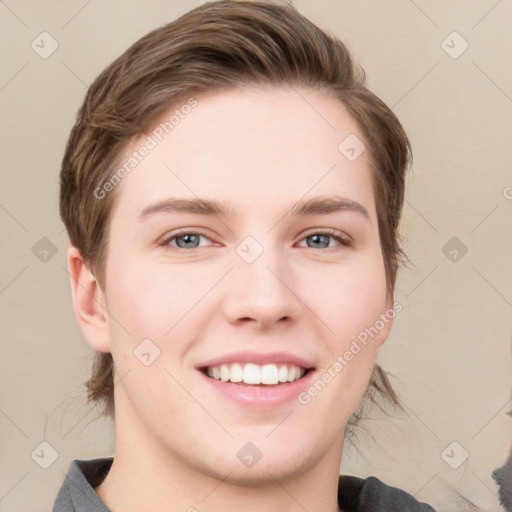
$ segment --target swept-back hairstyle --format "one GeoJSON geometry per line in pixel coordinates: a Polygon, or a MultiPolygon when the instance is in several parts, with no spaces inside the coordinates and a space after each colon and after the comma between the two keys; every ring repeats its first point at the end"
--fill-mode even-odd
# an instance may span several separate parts
{"type": "MultiPolygon", "coordinates": [[[[105,290],[105,268],[109,236],[109,220],[118,195],[119,186],[106,193],[109,182],[119,169],[127,145],[137,136],[149,134],[156,121],[171,108],[202,94],[250,84],[315,89],[339,99],[347,108],[362,130],[370,157],[380,239],[386,274],[388,292],[393,292],[398,266],[407,259],[399,245],[398,227],[404,196],[404,178],[411,157],[410,144],[400,123],[392,111],[366,87],[364,71],[355,64],[347,47],[337,38],[320,29],[291,6],[269,1],[246,1],[222,0],[202,4],[174,21],[152,31],[137,41],[103,71],[90,86],[69,137],[60,174],[60,213],[72,245],[78,248],[85,262],[94,274],[100,286],[105,290]]],[[[103,413],[114,420],[114,368],[111,353],[97,352],[93,364],[92,375],[87,384],[89,400],[104,404],[103,413]]],[[[376,364],[365,397],[384,396],[399,404],[385,372],[376,364]]]]}

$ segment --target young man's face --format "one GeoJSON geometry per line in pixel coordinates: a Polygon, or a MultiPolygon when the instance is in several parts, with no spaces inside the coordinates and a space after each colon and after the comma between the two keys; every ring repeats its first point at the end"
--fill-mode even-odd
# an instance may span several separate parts
{"type": "MultiPolygon", "coordinates": [[[[367,148],[360,156],[362,133],[339,100],[305,90],[248,88],[197,97],[197,103],[118,185],[118,201],[111,218],[105,292],[108,309],[108,343],[100,348],[112,352],[116,368],[116,451],[155,461],[155,465],[172,461],[183,468],[233,481],[262,481],[308,470],[322,461],[338,472],[344,428],[366,389],[378,349],[389,333],[392,302],[387,293],[367,148]],[[231,210],[225,215],[173,211],[172,207],[151,209],[155,205],[178,199],[214,201],[231,210]],[[301,214],[291,206],[315,198],[345,199],[347,207],[301,214]],[[227,377],[255,383],[261,375],[274,385],[223,382],[227,377]],[[297,381],[297,367],[306,374],[297,381]],[[292,382],[275,384],[275,378],[292,382]]],[[[145,135],[132,144],[127,156],[147,142],[145,135]]],[[[161,121],[168,120],[178,104],[161,121]]]]}

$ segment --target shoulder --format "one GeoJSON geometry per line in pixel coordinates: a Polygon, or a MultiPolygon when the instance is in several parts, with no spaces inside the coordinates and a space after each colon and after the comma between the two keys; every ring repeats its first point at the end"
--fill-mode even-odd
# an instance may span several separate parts
{"type": "Polygon", "coordinates": [[[436,512],[430,505],[418,501],[410,494],[398,488],[390,486],[373,476],[364,479],[348,475],[340,475],[339,479],[338,494],[338,502],[340,509],[346,512],[382,512],[394,510],[406,510],[409,512],[436,512]]]}

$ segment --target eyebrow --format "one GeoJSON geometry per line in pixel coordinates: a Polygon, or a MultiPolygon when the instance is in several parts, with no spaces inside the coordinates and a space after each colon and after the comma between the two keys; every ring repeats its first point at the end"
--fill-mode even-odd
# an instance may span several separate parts
{"type": "MultiPolygon", "coordinates": [[[[138,218],[140,221],[159,213],[165,213],[192,214],[223,217],[237,214],[236,208],[224,204],[217,201],[198,198],[180,198],[170,197],[149,205],[139,213],[138,218]]],[[[366,220],[370,221],[370,216],[367,209],[361,204],[351,199],[339,196],[320,196],[305,200],[300,200],[292,204],[289,209],[289,213],[293,216],[321,215],[344,211],[351,211],[361,214],[366,220]]]]}

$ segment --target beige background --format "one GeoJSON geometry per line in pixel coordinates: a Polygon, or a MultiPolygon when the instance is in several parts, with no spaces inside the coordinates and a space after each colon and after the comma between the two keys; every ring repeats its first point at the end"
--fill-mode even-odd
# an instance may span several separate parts
{"type": "MultiPolygon", "coordinates": [[[[370,87],[392,107],[410,134],[414,149],[414,170],[410,176],[402,230],[407,239],[405,248],[414,265],[400,274],[396,297],[404,306],[379,357],[382,365],[396,375],[395,386],[409,408],[409,416],[398,415],[392,420],[375,413],[359,432],[358,450],[347,444],[342,471],[363,476],[372,474],[417,496],[442,510],[461,510],[448,486],[456,488],[485,510],[498,510],[491,471],[505,461],[511,441],[510,395],[512,310],[512,155],[511,146],[512,124],[512,4],[509,0],[409,1],[295,0],[294,4],[313,21],[347,40],[368,74],[370,87]],[[470,456],[456,470],[446,463],[440,453],[455,440],[470,456]],[[443,247],[454,236],[468,251],[454,262],[444,255],[443,247]],[[456,59],[465,42],[470,46],[456,59]]],[[[58,174],[64,146],[87,87],[100,71],[139,37],[198,5],[200,1],[105,2],[84,0],[33,2],[25,0],[0,1],[0,33],[2,52],[0,84],[2,159],[0,218],[3,244],[0,289],[2,316],[0,423],[0,512],[50,510],[71,459],[112,455],[113,447],[112,428],[86,403],[82,385],[89,373],[92,351],[85,343],[73,315],[65,255],[68,241],[58,214],[58,174]],[[45,30],[59,43],[56,51],[44,60],[30,45],[45,30]],[[59,457],[45,470],[30,455],[46,440],[59,457]],[[45,237],[55,245],[56,254],[39,254],[45,237]]],[[[450,460],[457,460],[463,453],[457,445],[450,460]]]]}

